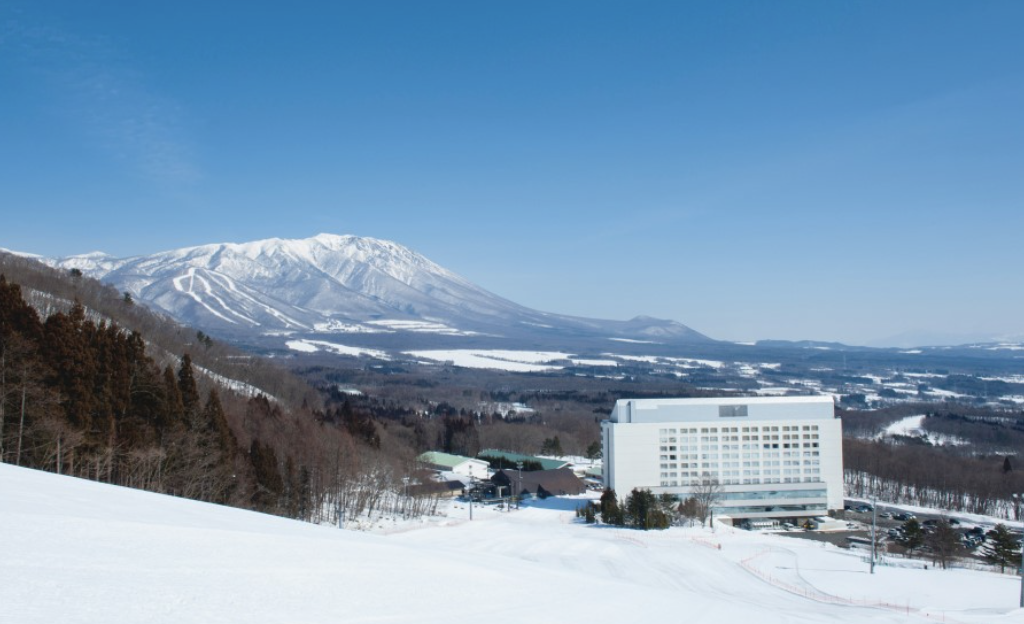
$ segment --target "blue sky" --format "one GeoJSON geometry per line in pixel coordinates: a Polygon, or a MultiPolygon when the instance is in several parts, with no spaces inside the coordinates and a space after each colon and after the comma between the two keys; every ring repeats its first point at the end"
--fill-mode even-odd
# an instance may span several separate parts
{"type": "Polygon", "coordinates": [[[944,337],[1024,336],[1024,2],[427,2],[219,3],[57,2],[12,0],[0,9],[0,247],[55,256],[102,250],[122,257],[205,243],[335,233],[379,237],[404,244],[500,295],[536,309],[621,320],[641,314],[675,319],[719,339],[820,339],[865,344],[912,331],[944,337]]]}

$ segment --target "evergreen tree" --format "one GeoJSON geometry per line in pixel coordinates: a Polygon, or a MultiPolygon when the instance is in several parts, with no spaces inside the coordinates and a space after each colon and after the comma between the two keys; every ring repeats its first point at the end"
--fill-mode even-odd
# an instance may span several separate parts
{"type": "Polygon", "coordinates": [[[907,551],[908,556],[912,556],[914,551],[924,545],[926,535],[917,519],[912,517],[904,523],[903,528],[904,541],[903,544],[907,551]]]}
{"type": "Polygon", "coordinates": [[[19,334],[27,340],[38,343],[42,336],[42,324],[35,310],[24,301],[20,286],[13,283],[9,283],[4,275],[0,274],[0,341],[8,338],[15,333],[19,334]]]}
{"type": "MultiPolygon", "coordinates": [[[[475,425],[475,419],[471,417],[458,416],[453,414],[446,414],[442,420],[443,429],[441,433],[442,441],[441,447],[444,452],[471,457],[480,451],[479,434],[475,425]]],[[[354,436],[369,440],[377,435],[372,422],[367,415],[360,424],[360,428],[364,429],[369,435],[359,435],[353,432],[354,436]]],[[[379,442],[374,445],[379,447],[379,442]]]]}
{"type": "Polygon", "coordinates": [[[187,426],[185,415],[185,410],[177,379],[172,368],[168,365],[163,372],[162,410],[157,426],[161,434],[174,428],[187,426]]]}
{"type": "Polygon", "coordinates": [[[999,565],[1001,573],[1009,566],[1016,568],[1020,566],[1021,554],[1021,548],[1016,536],[1003,524],[999,524],[986,534],[987,540],[982,549],[982,556],[990,563],[999,565]]]}
{"type": "Polygon", "coordinates": [[[586,450],[586,457],[593,460],[596,459],[600,459],[602,456],[602,446],[600,441],[595,441],[588,446],[586,450]]]}
{"type": "Polygon", "coordinates": [[[545,439],[541,448],[541,454],[545,455],[562,456],[564,453],[558,436],[557,435],[552,438],[545,439]]]}
{"type": "Polygon", "coordinates": [[[211,389],[208,394],[207,400],[203,410],[203,421],[216,438],[217,444],[226,457],[230,457],[236,447],[236,440],[228,425],[227,420],[216,389],[211,389]]]}
{"type": "Polygon", "coordinates": [[[624,505],[625,509],[626,523],[630,526],[644,530],[668,528],[670,522],[668,516],[663,510],[659,500],[649,489],[635,488],[627,497],[624,505]]]}
{"type": "Polygon", "coordinates": [[[678,520],[676,510],[679,500],[673,495],[665,493],[660,495],[658,498],[659,505],[662,512],[670,525],[676,524],[678,520]]]}
{"type": "Polygon", "coordinates": [[[253,467],[257,486],[252,498],[252,503],[256,509],[267,510],[275,508],[284,489],[284,482],[281,475],[276,454],[271,446],[262,444],[256,439],[251,443],[249,456],[253,467]]]}
{"type": "Polygon", "coordinates": [[[185,420],[188,424],[190,429],[197,429],[201,406],[199,394],[193,371],[191,356],[187,353],[183,355],[178,373],[177,383],[182,403],[185,420]]]}
{"type": "MultiPolygon", "coordinates": [[[[346,399],[341,408],[338,418],[352,436],[352,437],[365,443],[374,449],[380,449],[380,437],[372,418],[367,412],[353,409],[350,401],[346,399]]],[[[443,450],[450,453],[454,452],[456,436],[456,427],[453,423],[457,420],[464,427],[465,423],[457,418],[453,421],[446,416],[444,420],[444,436],[445,444],[443,450]]]]}
{"type": "Polygon", "coordinates": [[[624,515],[620,507],[616,493],[613,489],[605,489],[600,499],[600,508],[601,520],[606,524],[621,526],[625,526],[625,520],[624,515]]]}
{"type": "Polygon", "coordinates": [[[47,383],[58,392],[66,421],[76,428],[91,433],[94,410],[93,384],[96,378],[96,351],[91,347],[89,338],[94,328],[90,322],[86,321],[84,308],[76,301],[68,314],[59,312],[50,316],[45,322],[42,348],[53,371],[47,383]]]}
{"type": "Polygon", "coordinates": [[[594,505],[590,502],[586,502],[576,508],[576,516],[583,519],[586,524],[594,524],[597,520],[597,513],[594,505]]]}
{"type": "Polygon", "coordinates": [[[123,340],[126,369],[123,374],[128,405],[127,412],[120,415],[119,431],[119,441],[134,440],[128,444],[135,446],[150,445],[158,445],[163,421],[164,400],[160,372],[150,357],[146,354],[145,341],[140,333],[133,331],[126,335],[123,340]]]}

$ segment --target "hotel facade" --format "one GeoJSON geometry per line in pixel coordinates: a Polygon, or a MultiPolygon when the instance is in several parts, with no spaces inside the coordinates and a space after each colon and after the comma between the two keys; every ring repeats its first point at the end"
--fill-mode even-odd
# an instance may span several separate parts
{"type": "Polygon", "coordinates": [[[797,520],[824,515],[830,510],[843,508],[842,421],[836,417],[833,398],[822,396],[748,397],[673,399],[624,399],[617,401],[609,420],[602,422],[603,484],[623,497],[635,488],[649,489],[656,494],[669,494],[685,500],[699,482],[714,478],[722,488],[713,513],[737,520],[797,520]]]}

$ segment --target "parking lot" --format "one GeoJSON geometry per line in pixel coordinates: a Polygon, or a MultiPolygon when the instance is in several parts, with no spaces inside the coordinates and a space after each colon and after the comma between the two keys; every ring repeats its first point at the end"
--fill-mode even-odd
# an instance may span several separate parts
{"type": "MultiPolygon", "coordinates": [[[[949,521],[952,526],[965,536],[965,546],[968,556],[981,559],[980,548],[984,541],[984,533],[993,527],[986,525],[978,525],[953,517],[934,514],[915,514],[893,506],[879,505],[875,517],[876,531],[881,538],[881,544],[898,544],[903,524],[912,517],[916,518],[926,532],[934,528],[936,524],[944,519],[949,521]]],[[[859,501],[847,501],[846,510],[836,513],[836,518],[847,522],[850,530],[840,531],[808,531],[798,528],[778,534],[830,543],[845,548],[857,547],[870,548],[872,513],[871,507],[859,501]]],[[[921,557],[927,557],[926,549],[921,549],[921,557]]]]}

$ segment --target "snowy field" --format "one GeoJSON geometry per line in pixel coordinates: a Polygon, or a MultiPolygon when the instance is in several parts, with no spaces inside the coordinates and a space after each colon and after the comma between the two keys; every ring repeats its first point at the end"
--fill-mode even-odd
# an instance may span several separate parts
{"type": "Polygon", "coordinates": [[[898,435],[902,436],[922,438],[930,444],[936,446],[961,446],[967,444],[967,441],[956,437],[929,432],[923,428],[926,415],[916,415],[903,418],[888,425],[876,438],[881,439],[898,435]]]}
{"type": "Polygon", "coordinates": [[[452,350],[429,350],[405,351],[407,355],[437,362],[451,362],[456,366],[471,368],[493,369],[517,372],[540,372],[564,369],[563,364],[552,364],[551,362],[567,360],[571,355],[560,352],[541,352],[535,351],[471,349],[454,349],[452,350]]]}
{"type": "Polygon", "coordinates": [[[322,350],[341,355],[346,355],[355,357],[366,356],[384,360],[390,359],[390,357],[386,352],[378,350],[366,348],[349,346],[320,340],[303,339],[287,341],[286,346],[292,350],[307,353],[314,353],[322,350]]]}
{"type": "Polygon", "coordinates": [[[675,529],[650,533],[576,524],[573,510],[578,500],[553,499],[509,513],[477,506],[471,523],[465,505],[454,504],[445,518],[395,525],[376,534],[341,530],[0,465],[0,623],[191,623],[486,622],[490,623],[549,622],[825,623],[898,622],[1024,623],[1024,611],[1017,609],[1019,582],[1015,577],[979,572],[879,567],[872,576],[859,555],[808,541],[732,530],[675,529]]]}

